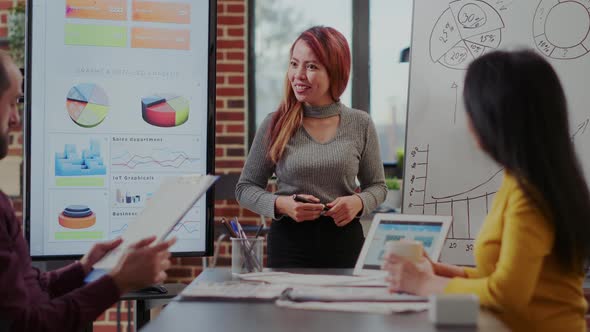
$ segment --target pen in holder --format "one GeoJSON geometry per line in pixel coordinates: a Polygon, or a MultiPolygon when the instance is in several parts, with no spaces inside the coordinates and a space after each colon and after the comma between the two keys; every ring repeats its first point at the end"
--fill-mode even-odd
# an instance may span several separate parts
{"type": "Polygon", "coordinates": [[[235,238],[231,236],[232,250],[231,258],[232,262],[232,273],[237,274],[254,272],[258,272],[262,271],[263,265],[263,245],[264,237],[235,238]]]}

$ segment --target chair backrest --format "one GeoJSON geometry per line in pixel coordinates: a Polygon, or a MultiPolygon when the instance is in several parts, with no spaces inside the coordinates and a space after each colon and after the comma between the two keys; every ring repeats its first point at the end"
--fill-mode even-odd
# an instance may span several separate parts
{"type": "MultiPolygon", "coordinates": [[[[214,185],[214,200],[235,200],[235,188],[241,174],[239,173],[232,173],[228,174],[222,174],[214,185]]],[[[219,253],[220,243],[227,238],[227,234],[221,232],[216,241],[214,253],[212,260],[209,265],[207,259],[203,257],[203,267],[214,267],[216,266],[219,253]]],[[[265,236],[268,232],[269,228],[267,226],[266,219],[261,214],[260,219],[260,223],[263,227],[259,235],[265,236]]],[[[258,226],[245,226],[244,228],[246,232],[251,233],[257,230],[258,226]]],[[[230,218],[233,216],[225,216],[230,218]]]]}

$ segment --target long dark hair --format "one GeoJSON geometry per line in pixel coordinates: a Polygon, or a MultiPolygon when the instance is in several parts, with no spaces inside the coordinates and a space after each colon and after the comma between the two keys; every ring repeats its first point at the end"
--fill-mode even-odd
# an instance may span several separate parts
{"type": "Polygon", "coordinates": [[[564,92],[557,75],[549,63],[541,56],[529,49],[511,52],[496,51],[480,57],[471,63],[466,74],[463,98],[473,128],[484,151],[516,177],[520,187],[531,201],[545,214],[555,231],[553,252],[562,266],[566,271],[580,271],[590,255],[590,194],[574,149],[568,123],[567,105],[564,92]]]}

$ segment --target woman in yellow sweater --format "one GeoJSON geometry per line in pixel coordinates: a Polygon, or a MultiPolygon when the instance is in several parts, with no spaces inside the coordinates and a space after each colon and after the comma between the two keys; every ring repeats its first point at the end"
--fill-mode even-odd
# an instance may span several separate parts
{"type": "Polygon", "coordinates": [[[476,268],[466,268],[425,260],[416,264],[394,255],[387,256],[383,268],[389,271],[390,291],[402,291],[421,295],[470,293],[478,296],[481,305],[493,311],[514,331],[586,331],[584,316],[587,309],[582,287],[585,265],[590,255],[590,195],[574,151],[569,130],[566,101],[559,79],[549,63],[536,53],[527,50],[514,52],[497,51],[483,56],[472,62],[467,71],[463,96],[471,131],[479,147],[505,169],[504,179],[475,243],[476,268]]]}

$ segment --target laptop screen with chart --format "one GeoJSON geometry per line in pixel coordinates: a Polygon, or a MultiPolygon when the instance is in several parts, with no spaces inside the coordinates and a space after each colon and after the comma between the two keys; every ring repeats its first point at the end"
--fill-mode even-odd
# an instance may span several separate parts
{"type": "Polygon", "coordinates": [[[368,234],[356,264],[354,274],[360,275],[380,270],[385,253],[385,244],[389,241],[412,240],[421,242],[426,252],[432,260],[437,260],[440,254],[453,217],[446,216],[409,215],[397,214],[376,214],[373,220],[368,234]]]}

